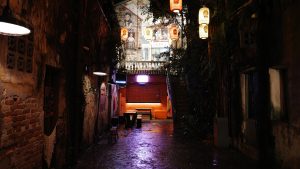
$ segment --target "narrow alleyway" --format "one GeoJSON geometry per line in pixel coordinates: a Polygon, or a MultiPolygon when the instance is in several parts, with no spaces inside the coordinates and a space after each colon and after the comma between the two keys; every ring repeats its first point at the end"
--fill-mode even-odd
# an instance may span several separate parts
{"type": "Polygon", "coordinates": [[[171,120],[162,121],[154,120],[143,122],[141,130],[134,128],[126,131],[121,125],[119,132],[120,137],[117,143],[112,144],[108,144],[108,140],[104,138],[96,145],[88,149],[79,160],[75,169],[137,169],[141,168],[146,169],[215,169],[253,169],[257,168],[255,162],[236,151],[231,149],[217,149],[210,145],[209,143],[195,139],[187,139],[173,135],[173,124],[171,120]]]}

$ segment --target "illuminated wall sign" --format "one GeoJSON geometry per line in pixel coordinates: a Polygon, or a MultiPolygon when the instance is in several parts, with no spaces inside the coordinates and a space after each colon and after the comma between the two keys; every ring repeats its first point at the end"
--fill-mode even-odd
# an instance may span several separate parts
{"type": "Polygon", "coordinates": [[[137,74],[136,79],[137,82],[142,84],[150,82],[149,81],[149,76],[147,75],[138,75],[137,74]]]}
{"type": "Polygon", "coordinates": [[[209,14],[210,16],[209,8],[205,7],[201,7],[203,8],[200,8],[199,13],[198,20],[199,18],[199,24],[209,24],[209,14]]]}

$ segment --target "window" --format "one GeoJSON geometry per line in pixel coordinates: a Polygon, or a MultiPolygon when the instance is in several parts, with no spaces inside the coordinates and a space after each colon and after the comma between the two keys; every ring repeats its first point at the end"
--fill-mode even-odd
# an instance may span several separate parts
{"type": "Polygon", "coordinates": [[[242,103],[243,111],[245,118],[255,119],[256,115],[256,111],[255,107],[256,103],[256,99],[255,99],[258,93],[258,77],[257,72],[253,71],[252,71],[242,74],[241,79],[241,87],[242,99],[242,103]]]}
{"type": "Polygon", "coordinates": [[[146,61],[147,61],[149,57],[149,53],[148,55],[149,51],[148,53],[149,48],[143,48],[143,60],[146,61]]]}
{"type": "Polygon", "coordinates": [[[30,34],[30,35],[18,37],[9,36],[8,39],[8,50],[6,67],[9,69],[14,69],[23,72],[32,73],[33,52],[33,33],[30,34]]]}
{"type": "Polygon", "coordinates": [[[285,86],[287,85],[283,84],[287,81],[283,79],[286,77],[284,76],[285,74],[283,70],[275,69],[271,68],[269,69],[270,83],[270,91],[271,115],[271,119],[274,120],[286,120],[287,118],[287,114],[285,108],[285,86]]]}
{"type": "MultiPolygon", "coordinates": [[[[270,105],[271,117],[269,117],[273,120],[284,120],[284,121],[288,119],[288,116],[286,106],[286,86],[288,85],[284,84],[287,82],[286,77],[286,73],[284,70],[280,69],[275,69],[271,68],[269,69],[270,91],[270,105]]],[[[257,98],[259,94],[258,91],[258,76],[257,72],[253,71],[249,71],[249,72],[241,74],[241,89],[242,103],[243,113],[245,118],[255,118],[256,114],[256,109],[255,105],[257,104],[255,98],[257,98]]]]}

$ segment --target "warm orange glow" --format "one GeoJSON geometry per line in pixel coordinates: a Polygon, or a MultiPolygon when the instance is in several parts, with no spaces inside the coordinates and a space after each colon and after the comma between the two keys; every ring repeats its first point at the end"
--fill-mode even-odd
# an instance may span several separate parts
{"type": "Polygon", "coordinates": [[[171,41],[172,40],[178,40],[179,37],[178,33],[179,35],[179,31],[177,26],[175,25],[171,25],[169,29],[169,33],[171,41]]]}
{"type": "Polygon", "coordinates": [[[126,105],[131,106],[160,106],[163,104],[159,103],[126,103],[126,105]]]}
{"type": "Polygon", "coordinates": [[[126,41],[128,37],[128,29],[123,27],[122,29],[121,27],[121,39],[124,41],[126,41]]]}
{"type": "Polygon", "coordinates": [[[151,113],[153,118],[158,119],[166,119],[167,117],[166,103],[126,103],[126,112],[129,111],[136,111],[137,107],[139,109],[151,109],[151,113]]]}
{"type": "Polygon", "coordinates": [[[173,12],[177,12],[177,13],[182,10],[182,0],[170,0],[170,10],[173,12]]]}

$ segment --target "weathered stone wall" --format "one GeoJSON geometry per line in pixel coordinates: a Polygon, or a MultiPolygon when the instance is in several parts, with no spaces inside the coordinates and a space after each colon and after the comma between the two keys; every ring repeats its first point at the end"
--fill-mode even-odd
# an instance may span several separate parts
{"type": "Polygon", "coordinates": [[[282,20],[282,29],[283,45],[282,47],[283,51],[281,59],[281,63],[287,71],[287,97],[287,101],[286,99],[288,109],[287,110],[289,117],[289,121],[285,122],[280,122],[273,125],[273,131],[275,138],[276,154],[282,164],[282,168],[295,169],[300,168],[300,154],[299,156],[300,148],[300,107],[299,103],[300,95],[299,89],[300,83],[299,77],[300,77],[299,65],[300,61],[300,50],[299,46],[300,36],[300,28],[299,19],[300,15],[299,11],[300,3],[299,1],[285,1],[282,5],[282,18],[277,18],[282,20]]]}
{"type": "MultiPolygon", "coordinates": [[[[299,46],[300,36],[299,12],[300,2],[292,0],[286,1],[263,1],[254,5],[263,4],[263,14],[258,15],[256,19],[261,21],[257,25],[264,25],[263,33],[256,32],[264,37],[259,40],[264,39],[265,44],[263,50],[263,59],[266,59],[266,67],[282,71],[280,84],[283,88],[276,90],[278,95],[283,93],[285,97],[280,98],[280,103],[284,110],[288,114],[288,118],[282,117],[276,119],[272,119],[271,124],[272,139],[268,139],[268,143],[273,150],[274,147],[276,161],[279,168],[290,169],[295,169],[300,168],[300,157],[299,153],[300,149],[300,115],[299,113],[300,109],[299,102],[300,94],[299,89],[300,83],[299,79],[300,75],[299,67],[300,59],[300,50],[299,46]],[[273,148],[273,140],[275,144],[273,148]]],[[[250,127],[247,122],[237,126],[233,130],[237,129],[238,133],[233,136],[233,144],[248,155],[257,159],[262,147],[252,145],[247,137],[247,131],[251,139],[255,140],[253,134],[257,135],[262,138],[267,138],[268,132],[262,137],[263,133],[258,132],[257,127],[262,126],[258,121],[260,114],[256,114],[256,117],[252,120],[254,125],[250,127]]],[[[228,43],[240,49],[233,50],[233,55],[240,57],[236,59],[237,63],[238,73],[244,73],[248,71],[257,71],[258,66],[255,58],[259,52],[255,50],[251,51],[243,50],[239,41],[232,40],[228,43]],[[240,72],[242,68],[244,71],[240,72]]],[[[241,89],[241,93],[236,95],[240,102],[235,102],[241,106],[242,112],[246,112],[246,97],[246,88],[244,77],[240,77],[240,82],[236,83],[237,87],[241,89]]],[[[246,14],[243,19],[243,11],[234,18],[238,21],[240,30],[252,28],[250,26],[255,26],[255,22],[247,24],[247,16],[250,21],[250,16],[247,15],[253,12],[252,9],[245,7],[246,14]]],[[[241,114],[238,109],[236,115],[235,111],[230,118],[239,120],[241,114]]],[[[260,92],[257,97],[264,97],[267,93],[260,92]]],[[[229,32],[231,36],[238,35],[233,32],[229,32]]],[[[232,22],[233,28],[236,24],[233,18],[232,22]]],[[[230,31],[235,31],[231,26],[230,31]]],[[[262,121],[262,123],[267,124],[267,121],[262,121]]],[[[258,27],[259,31],[263,28],[258,27]]],[[[255,44],[258,48],[259,43],[255,44]]],[[[234,66],[235,63],[230,63],[234,66]]],[[[254,105],[257,106],[259,102],[254,105]]]]}
{"type": "Polygon", "coordinates": [[[85,99],[85,109],[84,113],[83,132],[83,140],[86,145],[93,143],[93,141],[95,130],[95,125],[97,113],[97,98],[96,91],[97,88],[94,87],[93,81],[91,81],[91,77],[90,77],[86,75],[83,79],[83,87],[85,99]]]}

